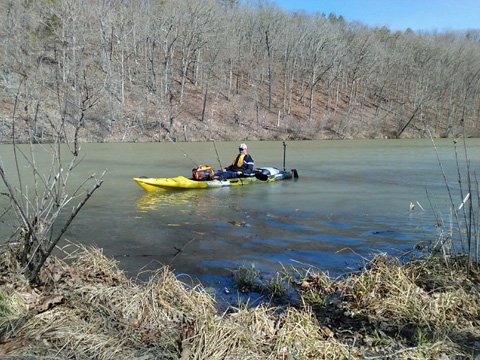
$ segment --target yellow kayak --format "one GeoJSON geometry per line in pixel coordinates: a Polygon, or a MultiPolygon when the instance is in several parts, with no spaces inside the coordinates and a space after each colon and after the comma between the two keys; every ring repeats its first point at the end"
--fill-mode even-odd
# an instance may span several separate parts
{"type": "Polygon", "coordinates": [[[298,178],[297,170],[292,170],[292,172],[281,171],[275,168],[262,168],[256,170],[254,176],[234,178],[223,180],[194,180],[183,176],[179,176],[171,178],[160,178],[138,177],[133,179],[137,184],[147,191],[149,191],[183,189],[203,189],[224,187],[231,186],[240,186],[260,182],[270,182],[287,179],[298,178]]]}

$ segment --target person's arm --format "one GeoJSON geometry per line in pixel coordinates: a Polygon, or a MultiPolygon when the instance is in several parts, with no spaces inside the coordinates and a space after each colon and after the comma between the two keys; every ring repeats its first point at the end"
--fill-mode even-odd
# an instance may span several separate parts
{"type": "Polygon", "coordinates": [[[224,167],[224,169],[222,170],[227,171],[232,171],[234,169],[233,164],[234,163],[230,164],[229,166],[224,167]]]}
{"type": "Polygon", "coordinates": [[[244,157],[244,162],[242,167],[243,169],[243,173],[245,174],[249,174],[253,172],[254,168],[254,161],[251,155],[247,154],[245,158],[244,157]]]}

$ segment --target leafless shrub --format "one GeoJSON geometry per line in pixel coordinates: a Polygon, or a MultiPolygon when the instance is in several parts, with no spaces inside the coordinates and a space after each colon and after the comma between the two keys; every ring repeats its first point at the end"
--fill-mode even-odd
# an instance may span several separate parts
{"type": "Polygon", "coordinates": [[[24,274],[29,282],[37,282],[40,270],[76,216],[92,195],[102,185],[104,173],[98,177],[92,173],[81,185],[73,189],[68,186],[69,178],[80,161],[78,135],[87,111],[96,104],[96,99],[92,96],[85,74],[83,88],[75,94],[79,99],[73,103],[79,104],[69,116],[69,123],[66,115],[67,109],[66,102],[67,95],[57,88],[59,101],[59,120],[49,119],[49,132],[54,140],[48,144],[37,144],[42,140],[37,137],[35,126],[39,112],[41,101],[36,102],[32,118],[22,119],[28,123],[29,141],[28,146],[20,146],[16,141],[15,125],[18,120],[17,110],[22,97],[21,88],[29,86],[26,75],[21,81],[15,98],[12,123],[12,139],[14,170],[12,174],[7,174],[4,165],[0,162],[0,176],[6,188],[4,195],[11,200],[4,211],[13,211],[14,215],[15,229],[11,239],[12,248],[24,274]],[[46,152],[50,158],[50,165],[43,169],[37,162],[37,154],[42,151],[46,152]],[[25,173],[24,168],[30,169],[31,174],[25,173]],[[87,185],[92,182],[94,184],[87,190],[87,185]],[[72,121],[72,114],[76,115],[76,120],[72,121]],[[63,216],[71,207],[70,213],[63,216]],[[65,157],[65,148],[69,151],[65,157]]]}
{"type": "Polygon", "coordinates": [[[460,160],[457,145],[457,141],[454,141],[458,188],[457,193],[455,193],[447,178],[444,168],[440,158],[433,138],[430,134],[437,156],[438,163],[441,170],[450,203],[450,221],[445,221],[441,218],[438,225],[442,227],[441,236],[437,245],[443,255],[446,264],[448,264],[450,256],[466,256],[468,266],[479,263],[479,233],[480,197],[478,180],[475,173],[472,169],[470,160],[468,156],[468,150],[465,138],[463,136],[463,147],[464,163],[463,168],[460,160]],[[446,229],[444,224],[451,224],[446,229]]]}

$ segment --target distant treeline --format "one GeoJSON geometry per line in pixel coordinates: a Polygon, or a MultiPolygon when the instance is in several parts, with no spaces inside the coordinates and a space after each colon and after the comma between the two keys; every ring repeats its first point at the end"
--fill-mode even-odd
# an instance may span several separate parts
{"type": "Polygon", "coordinates": [[[19,141],[31,140],[38,142],[73,136],[85,141],[160,141],[168,139],[186,141],[214,139],[267,139],[372,138],[423,137],[430,133],[435,137],[480,136],[480,31],[416,33],[412,31],[394,32],[385,27],[371,28],[359,23],[346,22],[341,16],[287,12],[267,2],[257,1],[253,4],[235,0],[47,0],[31,1],[3,0],[0,13],[0,142],[11,141],[13,132],[19,141]]]}

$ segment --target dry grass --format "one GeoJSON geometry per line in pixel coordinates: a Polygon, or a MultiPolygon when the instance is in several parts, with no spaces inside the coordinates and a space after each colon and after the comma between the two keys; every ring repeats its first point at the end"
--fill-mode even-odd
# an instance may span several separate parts
{"type": "Polygon", "coordinates": [[[478,343],[480,336],[480,284],[475,274],[466,275],[466,267],[448,268],[444,266],[440,268],[440,258],[432,257],[402,265],[397,260],[385,255],[379,255],[371,261],[369,268],[357,276],[351,276],[340,284],[343,300],[342,306],[349,317],[363,320],[378,330],[382,336],[393,336],[407,348],[402,349],[402,358],[424,358],[422,354],[428,354],[428,358],[435,358],[434,354],[441,355],[467,354],[471,352],[479,352],[478,343]]]}
{"type": "Polygon", "coordinates": [[[2,264],[2,280],[10,278],[10,282],[3,281],[0,293],[0,356],[28,356],[81,359],[279,359],[349,359],[380,358],[411,359],[464,358],[479,351],[473,347],[480,341],[479,325],[480,303],[478,282],[473,274],[462,273],[462,267],[448,271],[435,260],[420,261],[403,265],[385,256],[377,256],[364,272],[335,282],[323,274],[309,273],[298,285],[303,301],[302,305],[279,308],[263,305],[253,308],[232,309],[223,315],[217,312],[214,299],[200,287],[191,289],[177,279],[168,268],[161,268],[145,283],[137,283],[130,280],[119,270],[116,262],[106,258],[99,250],[75,247],[65,262],[53,257],[42,273],[43,287],[29,288],[4,260],[2,264]],[[323,298],[322,302],[309,304],[309,299],[323,298]]]}
{"type": "Polygon", "coordinates": [[[402,265],[395,259],[381,255],[374,258],[370,264],[370,269],[364,271],[358,276],[351,276],[343,285],[352,311],[359,314],[363,313],[369,316],[374,316],[377,321],[385,321],[394,326],[405,326],[410,324],[431,329],[440,329],[457,327],[475,319],[480,315],[479,286],[472,283],[467,289],[462,279],[467,280],[466,275],[456,270],[445,270],[442,275],[438,270],[438,258],[433,258],[402,265]],[[432,277],[437,277],[437,283],[429,282],[432,277]]]}

